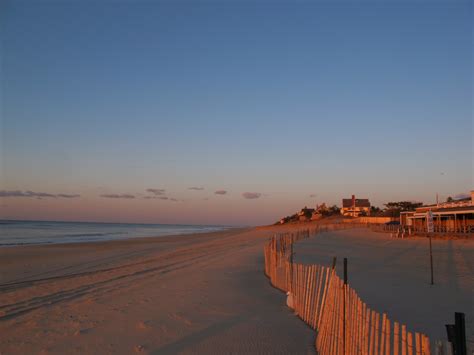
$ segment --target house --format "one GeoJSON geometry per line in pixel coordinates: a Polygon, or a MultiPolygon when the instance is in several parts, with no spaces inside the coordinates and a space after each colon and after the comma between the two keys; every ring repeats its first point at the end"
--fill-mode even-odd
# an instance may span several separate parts
{"type": "Polygon", "coordinates": [[[366,216],[370,215],[370,209],[371,205],[368,199],[356,199],[354,194],[351,199],[342,199],[342,207],[340,211],[343,216],[349,216],[353,217],[366,216]]]}
{"type": "Polygon", "coordinates": [[[436,232],[457,232],[464,233],[474,231],[474,191],[471,190],[470,197],[454,200],[447,202],[430,205],[422,206],[411,212],[401,212],[400,217],[400,221],[403,226],[409,226],[417,230],[424,230],[428,224],[426,220],[428,211],[432,211],[434,228],[436,232]]]}

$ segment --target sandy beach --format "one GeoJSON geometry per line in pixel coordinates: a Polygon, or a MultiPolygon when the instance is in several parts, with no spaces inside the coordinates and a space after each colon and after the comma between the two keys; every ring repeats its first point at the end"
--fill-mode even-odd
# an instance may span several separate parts
{"type": "Polygon", "coordinates": [[[357,229],[325,232],[315,237],[298,242],[295,248],[295,262],[331,266],[333,256],[337,257],[337,272],[342,278],[343,270],[343,258],[348,257],[348,279],[350,284],[370,307],[380,312],[386,312],[389,318],[405,324],[413,330],[425,333],[432,339],[446,340],[445,324],[454,323],[454,312],[464,312],[466,319],[466,332],[468,349],[474,350],[474,241],[465,239],[433,239],[434,285],[430,285],[429,243],[427,238],[417,237],[406,239],[391,238],[389,233],[375,233],[365,228],[357,229]]]}
{"type": "MultiPolygon", "coordinates": [[[[254,353],[283,354],[314,354],[314,332],[285,306],[285,295],[271,286],[263,273],[263,244],[274,233],[291,231],[295,226],[236,229],[214,233],[90,243],[0,248],[0,354],[49,353],[53,354],[76,353],[100,354],[109,353],[192,354],[254,353]]],[[[426,238],[414,238],[409,240],[391,239],[389,234],[376,233],[363,229],[325,232],[296,244],[294,257],[297,262],[330,265],[333,255],[338,257],[338,273],[342,271],[342,257],[349,257],[349,283],[373,309],[387,313],[390,318],[405,323],[413,330],[424,332],[433,339],[446,339],[444,324],[453,322],[454,311],[466,312],[468,347],[472,349],[473,337],[474,242],[467,240],[434,240],[435,286],[429,285],[428,245],[426,238]]]]}
{"type": "Polygon", "coordinates": [[[223,232],[184,236],[148,238],[112,242],[0,248],[0,354],[54,354],[77,353],[99,354],[112,353],[130,354],[135,352],[156,354],[197,353],[248,353],[301,354],[314,353],[313,343],[314,335],[285,305],[285,296],[270,286],[263,274],[263,243],[273,232],[264,229],[250,230],[235,229],[223,232]]]}

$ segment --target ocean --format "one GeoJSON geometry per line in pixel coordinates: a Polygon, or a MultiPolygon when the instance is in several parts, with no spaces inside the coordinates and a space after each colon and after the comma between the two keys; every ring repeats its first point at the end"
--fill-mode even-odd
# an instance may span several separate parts
{"type": "Polygon", "coordinates": [[[206,225],[181,225],[159,224],[139,224],[117,223],[72,222],[0,220],[0,247],[11,246],[41,244],[68,243],[91,242],[110,240],[119,240],[142,237],[163,236],[209,232],[218,231],[230,228],[231,227],[206,225]]]}

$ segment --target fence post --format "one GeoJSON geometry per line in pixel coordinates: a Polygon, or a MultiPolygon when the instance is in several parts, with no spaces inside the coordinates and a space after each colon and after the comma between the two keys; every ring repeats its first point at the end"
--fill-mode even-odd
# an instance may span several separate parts
{"type": "Polygon", "coordinates": [[[465,313],[455,312],[455,324],[447,324],[446,327],[448,337],[448,341],[452,343],[454,349],[453,350],[454,355],[467,355],[466,339],[465,328],[465,313]]]}
{"type": "Polygon", "coordinates": [[[345,257],[343,261],[344,263],[344,284],[347,285],[348,281],[348,259],[346,258],[345,257]]]}

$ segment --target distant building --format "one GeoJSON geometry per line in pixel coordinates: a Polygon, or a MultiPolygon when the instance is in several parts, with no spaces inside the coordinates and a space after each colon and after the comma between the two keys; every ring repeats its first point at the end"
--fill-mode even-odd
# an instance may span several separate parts
{"type": "Polygon", "coordinates": [[[340,211],[343,216],[359,217],[360,216],[370,216],[370,209],[371,205],[368,199],[356,199],[354,194],[351,199],[342,199],[342,207],[340,211]]]}
{"type": "Polygon", "coordinates": [[[471,191],[470,196],[465,198],[437,204],[422,206],[411,212],[401,212],[400,219],[402,225],[407,226],[411,226],[417,229],[424,229],[426,226],[427,211],[431,211],[433,215],[433,219],[435,230],[441,232],[446,231],[463,232],[474,229],[474,191],[471,191]]]}

